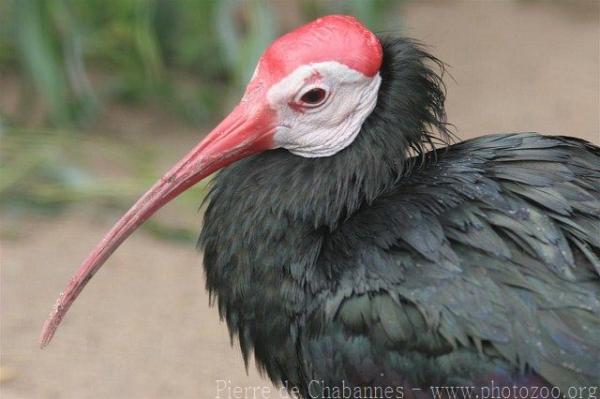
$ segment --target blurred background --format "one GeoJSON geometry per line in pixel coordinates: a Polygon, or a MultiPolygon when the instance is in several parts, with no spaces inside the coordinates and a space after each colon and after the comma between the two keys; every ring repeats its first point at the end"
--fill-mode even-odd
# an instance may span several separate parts
{"type": "Polygon", "coordinates": [[[83,258],[124,210],[217,122],[239,98],[261,52],[277,35],[319,16],[332,13],[352,13],[378,33],[408,35],[427,44],[430,51],[449,65],[447,110],[460,139],[496,132],[529,131],[577,136],[599,144],[600,4],[597,0],[565,1],[329,1],[307,0],[236,1],[188,0],[0,0],[0,124],[1,354],[0,387],[3,398],[216,398],[218,380],[227,380],[230,387],[272,387],[269,381],[259,376],[252,363],[246,373],[238,348],[231,347],[225,326],[219,322],[216,310],[208,306],[199,254],[193,248],[202,220],[200,205],[206,184],[198,185],[155,216],[112,257],[71,310],[51,346],[41,352],[36,345],[39,330],[57,296],[83,258]]]}

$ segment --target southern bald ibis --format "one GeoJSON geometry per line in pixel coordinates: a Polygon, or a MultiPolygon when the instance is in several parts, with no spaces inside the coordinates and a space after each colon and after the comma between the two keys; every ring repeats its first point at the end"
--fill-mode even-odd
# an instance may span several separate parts
{"type": "Polygon", "coordinates": [[[566,392],[574,385],[590,386],[600,381],[600,148],[583,140],[527,133],[490,135],[435,149],[436,140],[448,143],[449,134],[444,111],[445,90],[437,67],[443,65],[412,40],[379,38],[353,17],[333,15],[318,19],[277,39],[264,52],[241,100],[230,115],[131,207],[87,258],[58,301],[42,331],[41,346],[47,345],[72,302],[109,256],[142,222],[180,193],[218,169],[210,192],[199,247],[203,250],[207,286],[231,332],[239,341],[245,362],[253,351],[257,364],[276,383],[285,383],[310,398],[326,396],[333,388],[350,389],[363,395],[367,388],[405,389],[403,396],[427,396],[426,386],[461,384],[481,387],[494,383],[552,387],[566,392]]]}

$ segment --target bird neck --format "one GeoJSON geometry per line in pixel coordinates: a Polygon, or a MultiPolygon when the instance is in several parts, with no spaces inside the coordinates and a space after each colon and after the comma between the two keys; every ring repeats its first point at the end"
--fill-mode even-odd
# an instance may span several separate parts
{"type": "MultiPolygon", "coordinates": [[[[272,150],[240,161],[222,171],[215,180],[213,189],[209,199],[212,206],[223,207],[223,211],[233,215],[233,210],[242,203],[265,208],[274,215],[283,216],[306,226],[334,229],[362,205],[370,203],[383,193],[396,186],[403,177],[409,174],[434,144],[436,140],[446,142],[449,136],[444,108],[445,93],[441,75],[435,72],[434,67],[440,67],[443,73],[443,64],[412,41],[405,39],[389,39],[381,38],[384,54],[380,75],[382,79],[375,108],[362,125],[361,130],[351,145],[332,156],[317,158],[306,158],[295,155],[284,149],[272,150]]],[[[239,209],[241,214],[234,217],[247,217],[248,211],[239,209]]]]}
{"type": "Polygon", "coordinates": [[[288,208],[288,212],[296,212],[299,219],[311,221],[316,226],[326,226],[334,228],[364,203],[369,204],[380,195],[398,184],[402,177],[409,175],[414,167],[424,162],[424,155],[439,143],[448,144],[450,138],[444,105],[445,99],[445,89],[442,79],[445,65],[436,58],[424,51],[420,45],[408,39],[393,39],[381,38],[384,53],[383,62],[380,72],[382,79],[375,108],[365,121],[353,143],[345,149],[330,157],[308,159],[294,156],[280,149],[283,157],[289,156],[288,168],[280,169],[288,177],[299,176],[292,191],[296,193],[295,200],[288,208]]]}
{"type": "Polygon", "coordinates": [[[387,38],[380,38],[384,52],[383,61],[380,71],[382,82],[379,89],[377,105],[365,122],[360,133],[360,137],[367,140],[359,140],[354,147],[354,151],[368,151],[370,146],[379,148],[385,160],[402,158],[403,174],[409,172],[416,155],[421,156],[439,144],[447,145],[451,140],[449,125],[446,121],[445,102],[446,89],[443,80],[445,69],[444,63],[425,51],[421,45],[412,40],[404,38],[387,38]]]}

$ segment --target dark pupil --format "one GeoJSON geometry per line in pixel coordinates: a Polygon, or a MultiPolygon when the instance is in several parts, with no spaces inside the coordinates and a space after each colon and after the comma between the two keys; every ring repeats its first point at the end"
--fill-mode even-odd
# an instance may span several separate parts
{"type": "Polygon", "coordinates": [[[316,104],[320,102],[324,99],[326,93],[324,89],[319,88],[315,88],[310,90],[304,94],[302,95],[301,99],[304,103],[311,104],[316,104]]]}

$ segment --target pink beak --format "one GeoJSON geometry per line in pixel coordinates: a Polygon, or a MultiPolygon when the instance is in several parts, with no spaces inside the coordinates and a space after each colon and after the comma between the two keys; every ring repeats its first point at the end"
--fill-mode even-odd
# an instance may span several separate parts
{"type": "Polygon", "coordinates": [[[117,248],[145,221],[163,206],[193,185],[214,172],[242,158],[273,148],[274,114],[267,105],[256,105],[265,101],[251,101],[245,99],[203,140],[144,194],[117,222],[85,260],[60,296],[53,310],[44,325],[39,341],[42,348],[48,345],[67,311],[88,282],[117,248]]]}

